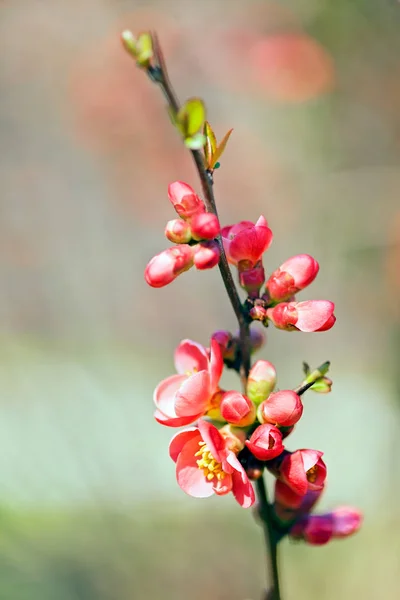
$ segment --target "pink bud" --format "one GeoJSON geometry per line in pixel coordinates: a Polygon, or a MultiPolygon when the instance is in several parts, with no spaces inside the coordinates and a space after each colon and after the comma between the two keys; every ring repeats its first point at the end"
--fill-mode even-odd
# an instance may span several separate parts
{"type": "Polygon", "coordinates": [[[181,181],[177,181],[170,184],[168,188],[168,196],[179,216],[187,220],[197,213],[206,211],[203,201],[197,196],[192,188],[187,184],[181,181]]]}
{"type": "Polygon", "coordinates": [[[228,391],[223,395],[220,407],[220,411],[222,416],[226,421],[239,427],[244,427],[252,424],[255,420],[256,414],[256,410],[254,405],[250,399],[236,391],[228,391]]]}
{"type": "Polygon", "coordinates": [[[270,394],[268,398],[261,403],[258,410],[258,417],[261,422],[266,423],[270,423],[285,427],[291,426],[298,422],[302,415],[303,411],[303,407],[301,399],[293,390],[283,390],[270,394]]]}
{"type": "Polygon", "coordinates": [[[315,301],[293,302],[283,302],[274,307],[267,310],[267,316],[277,328],[287,330],[297,330],[305,332],[311,332],[322,331],[332,328],[336,319],[333,313],[334,309],[334,303],[326,300],[313,300],[315,301]]]}
{"type": "Polygon", "coordinates": [[[218,330],[212,334],[211,339],[214,339],[219,344],[224,360],[232,361],[235,359],[237,348],[237,340],[235,340],[230,332],[223,330],[218,330]]]}
{"type": "Polygon", "coordinates": [[[176,244],[188,243],[192,238],[192,232],[189,223],[181,219],[174,219],[169,221],[168,220],[165,230],[165,234],[168,240],[176,244]]]}
{"type": "Polygon", "coordinates": [[[214,267],[218,264],[220,256],[220,251],[219,246],[217,242],[212,240],[213,241],[207,241],[201,242],[195,245],[194,258],[194,264],[198,270],[204,270],[209,269],[214,267]]]}
{"type": "Polygon", "coordinates": [[[275,485],[275,502],[283,507],[287,509],[295,510],[300,507],[304,496],[297,494],[288,486],[280,480],[276,480],[275,485]]]}
{"type": "Polygon", "coordinates": [[[267,309],[260,305],[255,304],[251,309],[249,312],[249,316],[250,316],[252,320],[264,322],[267,318],[267,309]]]}
{"type": "Polygon", "coordinates": [[[224,227],[221,232],[224,248],[229,262],[236,265],[243,260],[249,261],[248,269],[255,265],[261,258],[263,254],[271,244],[273,236],[272,232],[269,228],[267,222],[262,215],[255,224],[250,221],[243,221],[234,225],[224,227]]]}
{"type": "Polygon", "coordinates": [[[285,455],[279,467],[279,479],[292,489],[296,494],[304,496],[308,490],[319,490],[323,488],[326,477],[326,466],[320,457],[324,454],[319,451],[306,449],[302,449],[285,455]]]}
{"type": "Polygon", "coordinates": [[[192,217],[190,221],[191,230],[193,234],[193,237],[197,240],[211,240],[217,237],[220,231],[218,219],[215,214],[203,212],[199,212],[192,217]]]}
{"type": "Polygon", "coordinates": [[[270,395],[276,384],[276,371],[274,366],[269,361],[263,360],[258,360],[251,369],[248,377],[246,393],[251,400],[257,405],[267,398],[270,395]]]}
{"type": "Polygon", "coordinates": [[[294,294],[308,286],[315,278],[319,269],[319,265],[315,259],[309,255],[305,254],[301,254],[290,258],[281,265],[281,267],[274,272],[266,283],[266,290],[270,298],[274,301],[281,301],[286,300],[294,294]]]}
{"type": "Polygon", "coordinates": [[[265,281],[265,274],[263,266],[261,260],[252,268],[247,268],[248,261],[240,261],[238,264],[239,278],[239,282],[242,288],[245,289],[249,296],[254,296],[258,297],[260,289],[265,281]]]}
{"type": "Polygon", "coordinates": [[[262,424],[254,431],[249,440],[246,441],[246,445],[254,456],[259,459],[264,461],[273,459],[280,455],[284,451],[284,447],[282,443],[282,435],[279,429],[269,424],[262,424]]]}
{"type": "Polygon", "coordinates": [[[153,287],[162,287],[172,282],[177,276],[186,271],[193,265],[194,247],[184,244],[172,247],[167,249],[153,257],[148,264],[145,270],[145,278],[147,283],[153,287]]]}
{"type": "Polygon", "coordinates": [[[338,538],[347,537],[358,531],[362,522],[362,515],[360,511],[352,507],[343,506],[335,509],[329,513],[318,515],[308,515],[304,517],[291,528],[289,535],[292,537],[303,540],[312,545],[321,545],[326,543],[333,538],[338,538]]]}

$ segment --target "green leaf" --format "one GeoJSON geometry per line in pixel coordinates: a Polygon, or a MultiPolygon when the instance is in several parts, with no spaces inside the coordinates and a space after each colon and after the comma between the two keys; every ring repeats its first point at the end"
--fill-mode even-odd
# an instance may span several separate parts
{"type": "Polygon", "coordinates": [[[212,159],[217,147],[217,143],[215,135],[209,123],[205,120],[203,132],[206,138],[205,144],[204,146],[204,150],[206,161],[208,167],[212,168],[212,159]]]}
{"type": "Polygon", "coordinates": [[[179,111],[177,117],[178,121],[182,126],[185,138],[191,137],[198,133],[202,129],[206,114],[204,104],[202,100],[198,98],[191,98],[185,102],[179,111]]]}
{"type": "Polygon", "coordinates": [[[124,47],[128,53],[136,59],[137,57],[137,41],[135,37],[133,35],[131,31],[127,30],[126,30],[121,33],[121,39],[124,47]]]}
{"type": "Polygon", "coordinates": [[[205,143],[205,136],[201,133],[200,132],[190,137],[186,137],[184,140],[185,146],[192,150],[197,150],[202,149],[205,143]]]}
{"type": "Polygon", "coordinates": [[[225,149],[230,136],[233,130],[234,129],[230,129],[226,134],[218,146],[216,150],[213,155],[213,163],[215,164],[221,156],[223,153],[225,149]]]}
{"type": "Polygon", "coordinates": [[[137,50],[137,63],[141,66],[148,66],[149,61],[153,56],[153,44],[151,35],[148,33],[144,33],[139,36],[136,46],[137,50]]]}

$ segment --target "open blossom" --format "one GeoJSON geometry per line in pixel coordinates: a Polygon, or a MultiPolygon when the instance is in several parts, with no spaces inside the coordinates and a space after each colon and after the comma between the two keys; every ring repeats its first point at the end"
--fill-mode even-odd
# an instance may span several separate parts
{"type": "Polygon", "coordinates": [[[273,235],[264,217],[262,215],[255,224],[250,221],[242,221],[236,224],[222,228],[221,233],[224,248],[229,262],[237,266],[239,262],[246,261],[246,270],[253,268],[260,260],[263,254],[269,247],[272,241],[273,235]]]}
{"type": "Polygon", "coordinates": [[[211,340],[209,353],[202,345],[190,340],[183,340],[175,351],[175,364],[178,374],[169,377],[160,382],[154,392],[154,401],[156,406],[155,419],[161,424],[172,427],[179,427],[191,424],[213,407],[212,397],[218,392],[218,384],[222,373],[223,365],[222,353],[218,344],[215,340],[211,340]]]}
{"type": "Polygon", "coordinates": [[[267,310],[267,316],[277,328],[287,330],[297,330],[305,332],[311,332],[324,331],[330,329],[334,325],[336,318],[334,315],[334,303],[326,300],[311,300],[313,301],[293,302],[283,302],[267,310]]]}
{"type": "Polygon", "coordinates": [[[183,219],[189,219],[195,215],[205,211],[205,207],[204,203],[196,194],[191,186],[181,181],[177,181],[170,184],[168,188],[168,196],[179,216],[183,219]]]}
{"type": "Polygon", "coordinates": [[[246,473],[236,456],[238,448],[232,447],[231,439],[223,436],[214,425],[201,419],[196,427],[177,433],[171,441],[169,449],[171,458],[176,462],[176,473],[177,481],[182,490],[192,496],[199,498],[209,497],[214,494],[223,495],[232,492],[237,502],[244,508],[250,507],[254,502],[254,491],[246,473]]]}
{"type": "Polygon", "coordinates": [[[301,417],[303,412],[303,405],[300,397],[293,390],[283,390],[270,394],[269,397],[260,404],[258,410],[258,417],[261,423],[270,423],[284,427],[289,427],[295,425],[301,417]]]}
{"type": "Polygon", "coordinates": [[[344,507],[338,507],[329,513],[317,515],[305,515],[292,527],[289,533],[290,536],[297,539],[302,539],[308,543],[314,545],[322,545],[334,538],[340,538],[347,537],[358,531],[362,522],[362,516],[359,510],[352,507],[342,506],[344,507]]]}
{"type": "Polygon", "coordinates": [[[308,490],[321,490],[324,485],[326,477],[326,466],[321,458],[323,453],[319,451],[308,449],[302,449],[291,453],[287,453],[283,459],[279,467],[279,479],[289,487],[294,492],[299,495],[304,496],[308,490]]]}
{"type": "Polygon", "coordinates": [[[172,282],[182,273],[188,270],[193,266],[194,256],[194,247],[186,244],[182,244],[166,249],[152,258],[145,269],[145,277],[146,281],[150,286],[158,288],[166,285],[172,282]]]}
{"type": "Polygon", "coordinates": [[[254,431],[249,440],[246,441],[246,445],[253,455],[257,458],[263,461],[271,460],[281,454],[284,449],[282,442],[282,435],[278,428],[270,424],[262,424],[254,431]]]}
{"type": "Polygon", "coordinates": [[[274,301],[281,301],[286,300],[312,283],[318,273],[319,267],[318,263],[312,256],[305,254],[301,254],[291,257],[286,261],[271,275],[266,284],[266,291],[270,299],[274,301]]]}

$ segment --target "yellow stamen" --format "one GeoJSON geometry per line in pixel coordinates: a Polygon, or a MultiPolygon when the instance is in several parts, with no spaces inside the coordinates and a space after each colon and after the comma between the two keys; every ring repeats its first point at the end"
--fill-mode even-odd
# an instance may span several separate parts
{"type": "Polygon", "coordinates": [[[211,481],[215,478],[218,482],[224,479],[226,475],[222,468],[222,464],[216,461],[207,447],[205,441],[199,442],[200,450],[194,454],[202,458],[196,461],[199,469],[202,470],[205,477],[208,481],[211,481]]]}
{"type": "Polygon", "coordinates": [[[317,465],[315,465],[309,469],[306,473],[307,480],[312,483],[315,483],[316,479],[317,479],[318,469],[317,465]]]}

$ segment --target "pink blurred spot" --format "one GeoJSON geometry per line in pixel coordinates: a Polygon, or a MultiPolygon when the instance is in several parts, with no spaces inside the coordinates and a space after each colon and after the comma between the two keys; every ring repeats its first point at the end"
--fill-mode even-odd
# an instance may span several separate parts
{"type": "Polygon", "coordinates": [[[256,41],[251,48],[249,58],[252,67],[254,82],[268,98],[275,101],[296,103],[306,101],[332,90],[335,78],[333,61],[327,51],[316,41],[304,34],[298,33],[286,33],[270,36],[256,41]]]}

